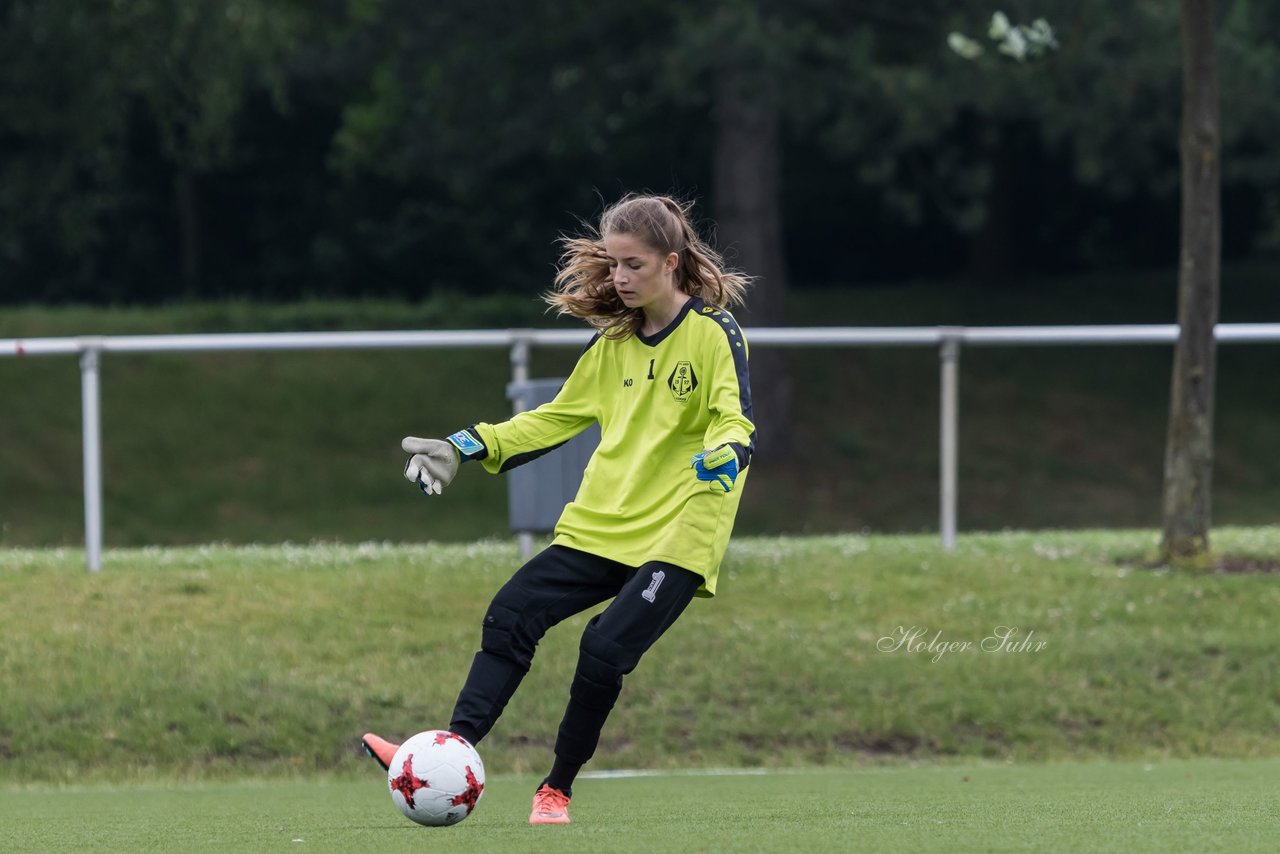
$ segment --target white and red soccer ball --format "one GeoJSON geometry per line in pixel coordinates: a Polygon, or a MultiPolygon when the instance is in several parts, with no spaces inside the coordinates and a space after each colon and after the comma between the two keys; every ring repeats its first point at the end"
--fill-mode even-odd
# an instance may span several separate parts
{"type": "Polygon", "coordinates": [[[485,779],[483,763],[472,745],[456,734],[442,730],[431,730],[414,735],[401,744],[388,768],[388,783],[392,800],[406,817],[422,825],[439,826],[456,824],[466,818],[474,809],[483,794],[485,779]]]}

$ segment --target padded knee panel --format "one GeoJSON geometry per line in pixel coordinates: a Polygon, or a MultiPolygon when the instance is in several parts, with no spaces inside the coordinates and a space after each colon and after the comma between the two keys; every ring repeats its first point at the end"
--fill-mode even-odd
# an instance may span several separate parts
{"type": "Polygon", "coordinates": [[[603,637],[597,630],[593,620],[584,632],[581,641],[577,675],[605,688],[620,688],[624,676],[634,668],[635,664],[630,661],[625,649],[614,641],[603,637]]]}

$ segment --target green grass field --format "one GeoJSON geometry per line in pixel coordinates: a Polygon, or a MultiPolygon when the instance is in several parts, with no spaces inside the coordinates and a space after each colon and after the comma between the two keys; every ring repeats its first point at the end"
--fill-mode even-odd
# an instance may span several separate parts
{"type": "MultiPolygon", "coordinates": [[[[1280,594],[1274,574],[1223,575],[1141,569],[1156,537],[1139,531],[970,535],[945,555],[933,537],[742,538],[730,546],[717,599],[697,601],[630,677],[599,748],[597,767],[631,768],[855,766],[884,761],[979,758],[1014,761],[1280,757],[1280,693],[1273,630],[1280,594]],[[992,641],[1002,626],[1014,631],[1008,644],[992,641]]],[[[0,782],[104,783],[360,774],[366,763],[357,741],[367,729],[395,738],[444,724],[473,655],[486,602],[520,562],[512,543],[110,550],[99,575],[85,573],[79,552],[0,550],[0,687],[0,782]]],[[[585,614],[552,631],[540,645],[533,669],[485,746],[492,773],[543,773],[574,665],[585,614]]],[[[1243,555],[1280,556],[1280,528],[1218,530],[1218,547],[1243,555]]]]}
{"type": "MultiPolygon", "coordinates": [[[[718,599],[697,602],[632,675],[575,799],[570,827],[531,828],[526,824],[530,792],[548,764],[585,614],[549,634],[523,687],[481,749],[491,776],[478,813],[454,829],[419,829],[393,809],[382,774],[357,746],[367,728],[395,737],[442,724],[471,659],[484,603],[519,562],[511,542],[393,546],[381,544],[110,550],[100,575],[87,574],[79,550],[0,550],[0,851],[708,851],[1272,851],[1280,824],[1280,692],[1272,629],[1280,598],[1274,574],[1217,574],[1143,569],[1156,538],[1149,530],[968,535],[947,555],[931,536],[742,537],[730,546],[718,599]],[[1017,646],[982,641],[1012,627],[1017,646]],[[645,769],[642,775],[609,777],[609,769],[645,769]],[[897,639],[916,627],[925,634],[903,645],[897,639]]],[[[1215,531],[1220,549],[1266,561],[1280,555],[1280,528],[1215,531]]]]}
{"type": "Polygon", "coordinates": [[[775,771],[748,776],[674,775],[618,779],[584,779],[577,783],[570,826],[532,828],[526,822],[535,777],[491,777],[476,813],[452,828],[422,828],[405,821],[390,803],[383,776],[374,769],[360,781],[308,780],[214,784],[0,788],[0,849],[8,852],[91,851],[332,851],[535,852],[912,851],[1271,852],[1280,833],[1280,760],[1231,761],[1208,760],[1141,763],[965,764],[843,770],[775,771]]]}

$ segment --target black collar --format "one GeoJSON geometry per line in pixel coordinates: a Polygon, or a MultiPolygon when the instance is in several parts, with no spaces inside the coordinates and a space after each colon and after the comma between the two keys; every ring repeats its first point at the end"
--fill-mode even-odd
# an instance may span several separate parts
{"type": "Polygon", "coordinates": [[[695,308],[702,305],[703,301],[697,297],[691,297],[682,307],[676,316],[666,327],[650,336],[645,335],[637,331],[636,338],[642,343],[651,347],[657,346],[677,328],[688,313],[695,308]]]}

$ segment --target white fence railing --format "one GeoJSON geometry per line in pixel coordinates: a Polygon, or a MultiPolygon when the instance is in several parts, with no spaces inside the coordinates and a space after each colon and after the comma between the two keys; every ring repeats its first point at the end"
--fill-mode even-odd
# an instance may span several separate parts
{"type": "MultiPolygon", "coordinates": [[[[0,339],[0,357],[79,355],[81,370],[83,462],[86,564],[91,572],[100,570],[103,535],[99,382],[100,354],[361,349],[509,348],[513,382],[527,381],[530,348],[537,346],[584,346],[590,331],[513,329],[465,331],[395,331],[122,336],[91,336],[64,338],[0,339]]],[[[1093,345],[1174,344],[1179,336],[1178,325],[1153,325],[998,327],[834,327],[790,328],[747,327],[751,346],[937,347],[940,355],[940,480],[939,489],[941,546],[949,551],[955,544],[957,521],[958,360],[962,346],[1093,345]]],[[[1219,343],[1280,342],[1280,323],[1220,324],[1215,329],[1219,343]]]]}

